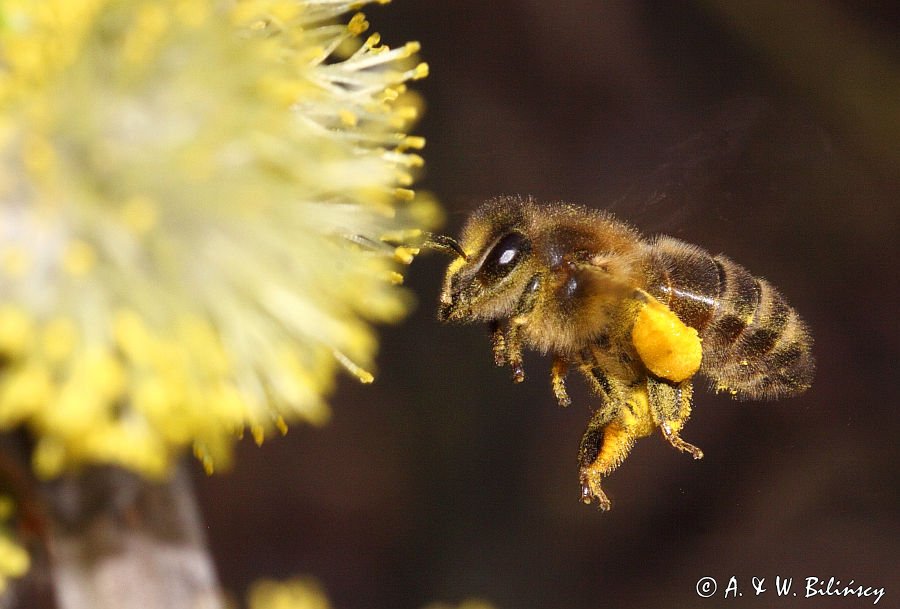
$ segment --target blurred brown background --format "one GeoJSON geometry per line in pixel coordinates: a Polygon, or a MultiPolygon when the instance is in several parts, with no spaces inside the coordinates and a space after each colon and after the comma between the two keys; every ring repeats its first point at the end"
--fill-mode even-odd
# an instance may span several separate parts
{"type": "Polygon", "coordinates": [[[257,448],[245,440],[232,473],[197,480],[210,543],[225,586],[238,593],[256,578],[310,573],[321,579],[337,609],[417,609],[432,601],[484,597],[501,609],[628,607],[868,606],[873,599],[804,599],[802,586],[807,576],[888,588],[879,606],[900,606],[900,449],[898,445],[898,180],[900,161],[897,23],[888,3],[800,2],[785,10],[777,3],[674,2],[519,1],[395,2],[365,11],[390,45],[420,39],[432,75],[418,86],[429,106],[418,131],[427,137],[427,174],[419,187],[435,192],[449,212],[446,230],[455,235],[468,212],[488,196],[517,193],[614,209],[649,233],[666,232],[727,255],[776,284],[813,327],[819,369],[813,389],[801,398],[773,403],[741,403],[700,391],[684,437],[704,449],[707,458],[696,463],[655,437],[644,439],[605,485],[614,509],[606,514],[580,503],[575,455],[593,397],[572,377],[573,407],[560,410],[551,397],[548,360],[533,355],[526,360],[527,382],[513,386],[507,371],[493,367],[485,328],[440,326],[433,317],[445,260],[436,254],[418,259],[406,280],[421,306],[404,325],[384,329],[377,381],[369,387],[344,378],[333,400],[334,420],[321,430],[294,426],[286,437],[257,448]],[[713,600],[698,598],[694,585],[703,575],[717,578],[720,587],[713,600]],[[793,576],[797,598],[775,598],[774,576],[793,576]],[[739,577],[741,601],[721,598],[731,574],[739,577]],[[766,577],[766,593],[754,599],[750,577],[766,577]]]}

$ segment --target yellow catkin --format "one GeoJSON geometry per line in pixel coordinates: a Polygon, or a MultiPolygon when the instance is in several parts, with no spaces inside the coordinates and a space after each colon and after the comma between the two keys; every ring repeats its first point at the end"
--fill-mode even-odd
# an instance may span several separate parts
{"type": "Polygon", "coordinates": [[[418,232],[434,230],[441,217],[435,201],[413,191],[423,139],[407,132],[421,105],[404,83],[422,75],[416,42],[390,49],[356,10],[374,0],[252,0],[222,3],[215,0],[12,0],[0,3],[0,105],[0,224],[14,231],[0,247],[0,428],[24,427],[34,438],[33,465],[39,476],[50,477],[95,463],[116,464],[155,478],[191,446],[207,471],[227,467],[235,438],[246,428],[258,442],[298,422],[321,424],[329,418],[327,399],[341,365],[361,382],[369,383],[377,342],[372,323],[399,320],[411,301],[399,288],[402,267],[417,254],[418,232]],[[401,236],[383,247],[378,240],[387,233],[401,236]]]}

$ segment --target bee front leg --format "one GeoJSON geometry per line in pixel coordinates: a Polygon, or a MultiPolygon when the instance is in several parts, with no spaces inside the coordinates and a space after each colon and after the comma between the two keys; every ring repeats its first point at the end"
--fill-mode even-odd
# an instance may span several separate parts
{"type": "Polygon", "coordinates": [[[511,317],[504,337],[505,343],[504,355],[506,361],[513,370],[513,381],[517,383],[524,381],[525,376],[522,357],[521,328],[528,324],[528,317],[536,305],[540,286],[540,276],[536,274],[531,279],[522,294],[511,317]]]}
{"type": "Polygon", "coordinates": [[[690,415],[692,387],[689,380],[676,384],[671,384],[663,380],[651,378],[648,381],[648,397],[654,421],[659,427],[666,441],[680,451],[689,453],[695,459],[703,459],[703,453],[701,449],[683,440],[680,436],[680,432],[690,415]]]}
{"type": "Polygon", "coordinates": [[[566,390],[565,379],[568,369],[568,361],[558,355],[554,357],[551,372],[551,377],[553,392],[560,406],[565,407],[569,406],[571,402],[566,390]]]}
{"type": "Polygon", "coordinates": [[[502,367],[508,365],[512,368],[514,382],[519,383],[523,381],[525,377],[522,358],[522,349],[519,334],[519,325],[512,321],[505,326],[500,322],[495,320],[490,323],[492,349],[495,365],[502,367]]]}

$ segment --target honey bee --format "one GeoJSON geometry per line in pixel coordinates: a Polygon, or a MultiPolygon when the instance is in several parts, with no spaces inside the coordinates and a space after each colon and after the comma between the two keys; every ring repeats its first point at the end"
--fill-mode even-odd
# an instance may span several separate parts
{"type": "Polygon", "coordinates": [[[582,500],[608,510],[611,504],[600,484],[626,458],[636,439],[650,435],[657,427],[668,444],[700,460],[703,451],[682,439],[681,432],[691,412],[692,378],[699,372],[709,380],[713,389],[739,399],[773,399],[797,395],[809,388],[814,372],[812,339],[805,323],[773,286],[722,255],[713,256],[698,247],[667,236],[645,239],[632,227],[605,212],[569,204],[540,204],[530,198],[502,197],[488,201],[471,215],[458,242],[442,235],[430,244],[455,256],[447,270],[440,297],[439,320],[450,322],[487,322],[491,330],[494,362],[511,368],[514,382],[524,381],[523,347],[552,355],[551,382],[556,399],[562,407],[571,404],[564,381],[569,368],[577,368],[599,399],[582,438],[578,458],[582,500]]]}

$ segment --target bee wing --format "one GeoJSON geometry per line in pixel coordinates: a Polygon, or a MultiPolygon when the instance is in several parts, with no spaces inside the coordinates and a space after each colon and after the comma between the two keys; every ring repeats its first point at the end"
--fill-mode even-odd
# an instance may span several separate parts
{"type": "Polygon", "coordinates": [[[733,102],[717,113],[698,134],[670,149],[665,155],[669,160],[643,179],[639,180],[610,206],[611,211],[641,228],[644,233],[662,232],[688,241],[702,243],[713,252],[727,249],[731,242],[724,235],[732,234],[747,218],[764,211],[774,222],[782,215],[792,213],[790,202],[799,185],[791,181],[801,180],[810,166],[822,166],[830,154],[827,140],[817,128],[763,100],[753,99],[733,102]]]}

